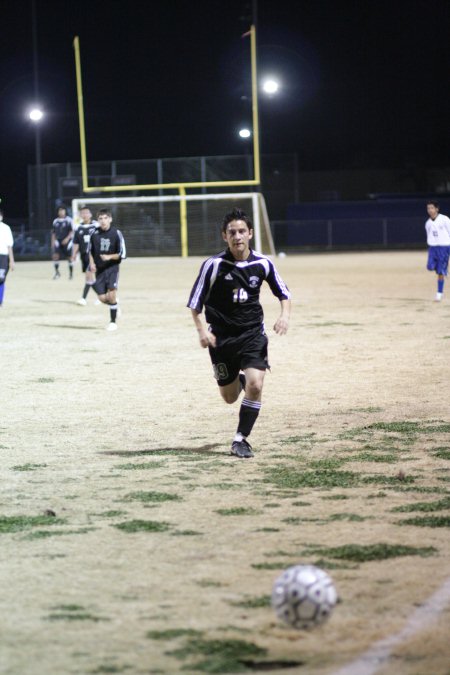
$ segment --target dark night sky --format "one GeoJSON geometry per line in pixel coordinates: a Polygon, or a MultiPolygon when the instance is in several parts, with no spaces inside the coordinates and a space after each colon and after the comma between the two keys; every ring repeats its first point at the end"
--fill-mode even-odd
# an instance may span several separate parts
{"type": "MultiPolygon", "coordinates": [[[[88,160],[126,159],[227,154],[240,154],[244,148],[235,131],[250,107],[240,97],[249,93],[249,42],[239,37],[250,27],[251,3],[244,0],[168,0],[161,2],[134,0],[36,0],[40,97],[48,116],[42,126],[42,162],[80,161],[73,37],[80,36],[88,151],[88,160]]],[[[450,166],[450,1],[442,0],[258,0],[258,74],[271,70],[282,78],[283,86],[280,97],[260,101],[262,144],[264,153],[298,152],[300,170],[366,167],[450,166]]],[[[25,114],[28,102],[34,101],[31,0],[0,0],[2,28],[0,71],[0,194],[6,218],[27,215],[27,166],[35,162],[34,129],[25,114]]]]}

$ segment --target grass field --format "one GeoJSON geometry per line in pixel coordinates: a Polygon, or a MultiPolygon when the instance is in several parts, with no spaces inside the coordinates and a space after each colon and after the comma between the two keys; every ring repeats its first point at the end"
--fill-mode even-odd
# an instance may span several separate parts
{"type": "Polygon", "coordinates": [[[293,314],[288,336],[278,337],[271,331],[279,305],[267,290],[263,292],[272,370],[266,377],[262,410],[251,439],[256,454],[253,460],[238,460],[228,455],[240,405],[226,406],[219,397],[207,353],[199,347],[186,302],[200,263],[199,259],[129,259],[122,265],[119,294],[123,313],[117,333],[106,333],[107,309],[101,305],[75,306],[84,282],[78,266],[72,282],[63,263],[61,280],[53,281],[51,263],[19,263],[7,280],[5,303],[1,310],[0,525],[0,673],[10,675],[57,675],[93,673],[145,674],[269,672],[283,674],[450,675],[450,605],[444,594],[440,608],[426,603],[450,578],[450,425],[449,402],[450,300],[434,304],[435,277],[425,270],[426,252],[391,252],[286,257],[275,263],[293,293],[293,314]],[[285,567],[301,562],[316,563],[333,576],[340,600],[329,622],[311,632],[297,632],[279,623],[268,602],[273,581],[285,567]],[[349,666],[383,639],[390,645],[374,667],[367,663],[352,671],[349,666]]]}

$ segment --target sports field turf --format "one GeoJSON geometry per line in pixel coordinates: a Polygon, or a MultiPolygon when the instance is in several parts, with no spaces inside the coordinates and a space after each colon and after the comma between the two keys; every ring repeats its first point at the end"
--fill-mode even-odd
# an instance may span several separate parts
{"type": "Polygon", "coordinates": [[[427,602],[450,578],[450,419],[449,408],[450,286],[443,303],[434,303],[435,277],[425,270],[426,251],[289,256],[275,263],[293,294],[293,314],[288,336],[278,337],[270,330],[278,314],[278,303],[268,289],[263,292],[272,372],[266,376],[261,413],[251,438],[256,457],[242,461],[228,455],[240,405],[226,406],[219,397],[206,350],[200,349],[186,302],[201,259],[129,259],[122,265],[119,294],[123,313],[117,333],[105,332],[109,313],[89,295],[87,308],[75,305],[84,284],[79,266],[70,282],[63,262],[61,279],[53,282],[51,262],[19,263],[7,280],[4,308],[0,309],[1,342],[0,491],[0,674],[5,675],[232,673],[240,672],[318,675],[350,672],[350,665],[381,640],[391,640],[375,668],[358,670],[358,675],[449,675],[450,598],[443,590],[441,604],[427,602]],[[316,563],[332,576],[341,599],[328,623],[311,632],[297,632],[279,623],[268,602],[273,581],[285,567],[302,562],[316,563]]]}

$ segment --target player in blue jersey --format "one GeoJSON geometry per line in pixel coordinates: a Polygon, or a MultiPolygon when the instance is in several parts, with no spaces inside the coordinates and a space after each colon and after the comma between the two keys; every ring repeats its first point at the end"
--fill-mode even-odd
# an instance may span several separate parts
{"type": "Polygon", "coordinates": [[[222,225],[222,237],[228,246],[225,251],[208,259],[203,263],[190,295],[188,304],[199,336],[200,346],[208,349],[221,396],[227,404],[235,403],[243,389],[244,395],[239,412],[239,422],[231,447],[231,454],[241,458],[253,457],[252,449],[247,439],[251,432],[261,409],[261,400],[265,372],[269,367],[267,353],[268,339],[265,332],[263,310],[259,300],[262,283],[266,280],[272,292],[280,300],[281,312],[274,326],[275,333],[284,335],[288,329],[290,310],[290,292],[269,258],[252,250],[250,244],[253,234],[252,222],[241,209],[234,209],[225,216],[222,225]],[[201,317],[204,308],[207,327],[201,317]]]}
{"type": "Polygon", "coordinates": [[[120,262],[126,257],[126,251],[124,239],[120,230],[112,226],[112,213],[107,209],[100,209],[97,215],[99,229],[91,236],[90,245],[90,269],[95,273],[96,277],[94,288],[101,302],[108,305],[110,310],[110,322],[106,328],[110,331],[117,330],[116,318],[118,310],[117,295],[120,262]]]}
{"type": "Polygon", "coordinates": [[[429,217],[425,224],[427,235],[428,253],[427,270],[434,271],[437,275],[437,292],[435,298],[437,302],[441,301],[443,296],[444,282],[448,272],[448,267],[450,251],[450,219],[446,216],[439,213],[439,203],[433,200],[427,201],[427,212],[429,217]]]}
{"type": "Polygon", "coordinates": [[[51,233],[51,240],[52,258],[55,270],[53,279],[57,279],[61,276],[59,270],[59,261],[67,258],[69,266],[69,279],[73,278],[72,246],[73,242],[73,223],[72,218],[67,215],[67,210],[65,206],[60,206],[57,212],[57,218],[53,221],[51,233]]]}
{"type": "Polygon", "coordinates": [[[81,207],[80,212],[81,221],[76,229],[73,240],[72,262],[74,262],[79,252],[82,268],[82,272],[85,273],[85,283],[82,296],[76,303],[83,306],[87,304],[87,296],[90,289],[95,284],[95,277],[90,268],[89,252],[90,240],[93,233],[97,231],[98,227],[98,222],[93,219],[91,211],[88,207],[81,207]]]}

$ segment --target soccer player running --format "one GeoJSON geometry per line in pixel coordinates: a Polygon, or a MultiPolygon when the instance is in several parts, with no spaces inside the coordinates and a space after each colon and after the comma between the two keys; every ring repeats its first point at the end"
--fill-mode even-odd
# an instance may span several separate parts
{"type": "Polygon", "coordinates": [[[72,218],[68,216],[66,207],[60,206],[57,212],[57,218],[53,221],[51,235],[52,261],[53,259],[55,270],[53,279],[57,279],[61,276],[59,270],[59,261],[67,258],[69,266],[69,279],[73,278],[72,246],[73,244],[73,223],[72,218]]]}
{"type": "Polygon", "coordinates": [[[222,225],[222,236],[228,247],[225,251],[207,259],[202,265],[190,295],[188,304],[199,336],[200,346],[208,348],[220,393],[225,402],[231,404],[238,399],[240,392],[244,389],[244,396],[240,406],[238,427],[231,448],[231,454],[241,458],[249,458],[253,456],[252,448],[247,439],[251,432],[261,409],[261,401],[265,370],[270,368],[267,356],[268,339],[265,332],[263,320],[263,310],[259,300],[262,283],[266,281],[274,295],[281,301],[281,313],[274,326],[275,332],[280,335],[287,333],[290,313],[290,293],[270,259],[252,250],[249,245],[253,235],[252,222],[241,209],[234,209],[225,216],[222,225]],[[204,307],[208,329],[200,316],[204,307]]]}
{"type": "Polygon", "coordinates": [[[110,322],[106,328],[109,332],[117,330],[116,320],[118,307],[117,300],[117,294],[119,274],[119,266],[122,260],[126,258],[126,249],[124,239],[120,230],[112,226],[112,215],[109,209],[100,209],[97,214],[99,229],[91,235],[89,252],[90,260],[90,269],[97,276],[93,287],[102,303],[109,305],[110,313],[110,322]]]}
{"type": "Polygon", "coordinates": [[[0,308],[3,304],[6,277],[9,270],[13,271],[14,269],[15,263],[13,251],[14,241],[11,229],[7,224],[3,222],[3,211],[0,210],[0,308]]]}
{"type": "Polygon", "coordinates": [[[437,292],[434,300],[438,302],[442,300],[445,277],[448,273],[448,267],[450,251],[450,219],[446,216],[439,213],[439,202],[431,200],[427,202],[427,212],[429,217],[425,224],[425,228],[427,233],[428,254],[427,269],[430,271],[435,271],[437,275],[437,292]]]}
{"type": "Polygon", "coordinates": [[[73,242],[72,261],[74,263],[79,252],[82,268],[82,272],[85,273],[85,283],[82,296],[77,302],[78,305],[86,306],[87,302],[86,298],[91,287],[95,282],[94,273],[90,270],[89,248],[91,236],[98,229],[98,222],[93,219],[91,211],[88,207],[81,207],[80,212],[81,222],[75,231],[73,242]]]}

